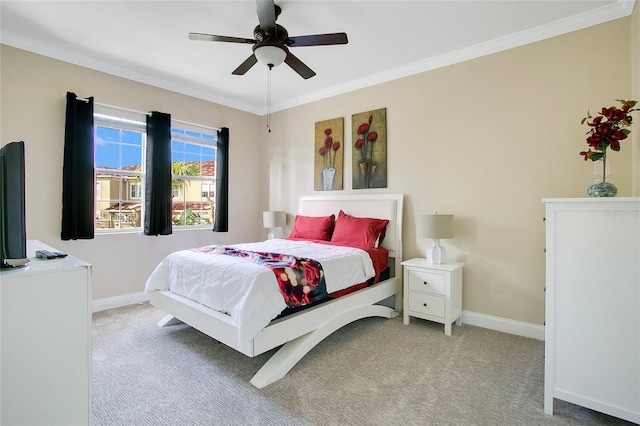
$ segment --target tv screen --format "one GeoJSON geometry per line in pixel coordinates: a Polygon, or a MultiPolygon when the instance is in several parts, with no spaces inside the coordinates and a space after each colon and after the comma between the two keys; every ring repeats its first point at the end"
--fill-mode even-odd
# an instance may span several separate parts
{"type": "Polygon", "coordinates": [[[28,263],[26,244],[25,180],[25,142],[12,142],[0,148],[0,256],[2,269],[22,266],[28,263]]]}

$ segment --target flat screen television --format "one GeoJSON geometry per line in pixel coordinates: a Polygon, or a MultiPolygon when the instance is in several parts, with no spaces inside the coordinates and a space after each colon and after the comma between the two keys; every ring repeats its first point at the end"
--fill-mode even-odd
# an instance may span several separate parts
{"type": "Polygon", "coordinates": [[[26,238],[25,184],[25,143],[21,141],[8,143],[0,148],[0,267],[5,268],[13,268],[26,265],[29,261],[27,257],[26,238]]]}

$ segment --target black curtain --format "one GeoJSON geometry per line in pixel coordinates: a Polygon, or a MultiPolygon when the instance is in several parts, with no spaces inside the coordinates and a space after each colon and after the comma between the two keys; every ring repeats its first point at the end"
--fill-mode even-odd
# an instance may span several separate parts
{"type": "Polygon", "coordinates": [[[215,207],[214,232],[228,232],[228,180],[229,152],[229,128],[222,128],[217,134],[216,169],[216,194],[215,207]]]}
{"type": "Polygon", "coordinates": [[[171,155],[171,114],[153,112],[147,118],[146,172],[145,181],[145,202],[144,235],[168,235],[172,233],[172,178],[171,155]]]}
{"type": "Polygon", "coordinates": [[[62,223],[61,240],[94,239],[95,200],[94,195],[95,186],[93,117],[94,103],[94,98],[89,96],[88,100],[80,99],[73,93],[67,92],[63,170],[62,213],[62,223]]]}

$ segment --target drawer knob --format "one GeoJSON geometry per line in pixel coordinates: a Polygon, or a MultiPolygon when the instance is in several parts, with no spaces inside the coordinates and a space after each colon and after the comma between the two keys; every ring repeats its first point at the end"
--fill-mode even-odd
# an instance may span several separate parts
{"type": "Polygon", "coordinates": [[[428,284],[425,280],[423,283],[424,285],[428,285],[428,284]]]}
{"type": "Polygon", "coordinates": [[[423,306],[426,307],[427,307],[427,303],[423,303],[423,306]]]}

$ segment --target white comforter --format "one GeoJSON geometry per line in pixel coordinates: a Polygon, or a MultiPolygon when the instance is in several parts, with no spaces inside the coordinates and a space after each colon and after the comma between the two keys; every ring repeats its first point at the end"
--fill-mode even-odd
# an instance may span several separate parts
{"type": "MultiPolygon", "coordinates": [[[[158,265],[146,283],[146,293],[161,290],[167,290],[186,297],[211,308],[229,314],[238,325],[239,341],[243,344],[249,341],[287,306],[280,292],[274,273],[266,267],[249,262],[242,258],[225,255],[203,253],[195,250],[182,250],[169,255],[158,265]]],[[[320,262],[324,270],[327,292],[331,293],[368,280],[375,275],[373,264],[368,254],[362,249],[282,239],[276,239],[256,243],[236,244],[232,246],[242,250],[279,253],[314,259],[320,262]]]]}

